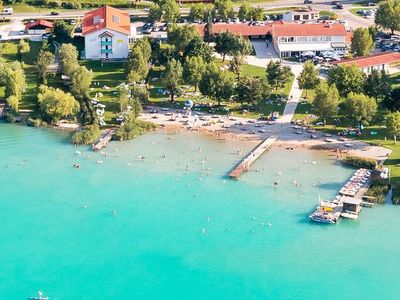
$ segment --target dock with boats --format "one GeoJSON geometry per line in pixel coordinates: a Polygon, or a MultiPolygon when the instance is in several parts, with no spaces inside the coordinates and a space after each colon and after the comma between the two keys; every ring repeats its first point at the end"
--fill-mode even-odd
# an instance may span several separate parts
{"type": "Polygon", "coordinates": [[[109,130],[103,134],[101,136],[93,145],[92,148],[93,151],[98,151],[107,146],[108,142],[109,143],[113,136],[115,132],[115,129],[111,129],[109,130]]]}
{"type": "Polygon", "coordinates": [[[262,142],[253,149],[244,159],[239,162],[233,170],[229,173],[229,177],[232,178],[238,179],[243,172],[248,171],[250,167],[265,151],[269,149],[272,145],[278,138],[279,137],[274,135],[269,137],[262,142]]]}
{"type": "Polygon", "coordinates": [[[313,221],[321,223],[336,224],[340,217],[354,220],[357,219],[362,207],[372,207],[373,203],[367,201],[363,201],[363,197],[370,187],[371,185],[371,171],[367,169],[358,169],[340,190],[338,195],[331,201],[320,200],[315,212],[308,217],[313,221]]]}

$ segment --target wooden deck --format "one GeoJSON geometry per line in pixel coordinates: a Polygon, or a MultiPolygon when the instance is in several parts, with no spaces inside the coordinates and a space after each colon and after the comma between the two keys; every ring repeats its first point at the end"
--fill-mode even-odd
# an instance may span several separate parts
{"type": "Polygon", "coordinates": [[[270,137],[266,139],[262,142],[246,156],[243,160],[239,162],[237,166],[229,173],[229,177],[238,179],[243,172],[248,170],[253,163],[277,140],[278,136],[270,136],[270,137]]]}
{"type": "Polygon", "coordinates": [[[115,133],[115,129],[110,129],[110,130],[101,136],[93,145],[92,150],[94,151],[98,151],[105,147],[109,142],[112,138],[113,134],[115,133]]]}

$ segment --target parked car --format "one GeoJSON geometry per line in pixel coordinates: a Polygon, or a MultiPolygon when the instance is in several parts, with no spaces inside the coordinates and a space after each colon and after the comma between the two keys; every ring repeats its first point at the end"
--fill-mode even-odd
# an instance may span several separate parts
{"type": "Polygon", "coordinates": [[[53,16],[60,15],[58,14],[60,13],[53,11],[49,14],[52,16],[53,16]]]}
{"type": "Polygon", "coordinates": [[[311,4],[314,2],[311,0],[304,0],[304,4],[311,4]]]}
{"type": "Polygon", "coordinates": [[[339,4],[336,5],[336,9],[342,9],[345,7],[343,5],[339,3],[339,4]]]}
{"type": "Polygon", "coordinates": [[[19,33],[19,35],[24,35],[25,33],[25,31],[24,30],[20,30],[19,33]]]}

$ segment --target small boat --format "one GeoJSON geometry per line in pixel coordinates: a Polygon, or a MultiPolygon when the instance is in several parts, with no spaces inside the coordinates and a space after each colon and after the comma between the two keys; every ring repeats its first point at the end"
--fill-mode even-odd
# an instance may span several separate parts
{"type": "Polygon", "coordinates": [[[329,138],[325,138],[325,141],[330,143],[334,141],[334,140],[329,138]]]}
{"type": "Polygon", "coordinates": [[[324,134],[325,137],[332,137],[332,135],[330,134],[324,134]]]}
{"type": "Polygon", "coordinates": [[[317,131],[315,129],[311,128],[306,130],[308,131],[306,132],[310,133],[314,133],[317,131]]]}
{"type": "Polygon", "coordinates": [[[41,291],[39,291],[38,294],[38,296],[34,297],[30,297],[27,299],[32,300],[47,300],[50,298],[48,297],[43,297],[43,295],[41,291]]]}
{"type": "Polygon", "coordinates": [[[314,213],[309,216],[310,220],[314,221],[314,222],[330,224],[334,224],[337,222],[334,219],[329,216],[325,216],[325,215],[318,213],[314,213]]]}
{"type": "Polygon", "coordinates": [[[341,214],[341,217],[348,219],[355,220],[358,218],[358,215],[353,213],[347,212],[345,212],[341,214]]]}
{"type": "Polygon", "coordinates": [[[366,201],[361,201],[360,205],[363,207],[367,207],[370,208],[374,206],[374,203],[366,201]]]}

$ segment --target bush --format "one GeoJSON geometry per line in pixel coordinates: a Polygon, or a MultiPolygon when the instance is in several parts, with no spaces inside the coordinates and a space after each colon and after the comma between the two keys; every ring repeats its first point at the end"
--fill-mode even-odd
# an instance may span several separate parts
{"type": "Polygon", "coordinates": [[[376,165],[377,167],[377,162],[375,159],[365,158],[352,156],[348,156],[342,159],[342,163],[358,168],[375,169],[376,165]]]}
{"type": "Polygon", "coordinates": [[[370,188],[365,195],[366,196],[374,197],[376,199],[369,199],[368,201],[370,202],[382,204],[385,202],[386,195],[389,190],[389,180],[387,179],[374,179],[370,188]]]}
{"type": "Polygon", "coordinates": [[[47,126],[48,124],[40,118],[36,118],[30,117],[26,120],[26,125],[32,127],[38,127],[47,126]]]}
{"type": "Polygon", "coordinates": [[[148,131],[153,130],[157,128],[157,125],[156,125],[152,123],[139,120],[133,120],[129,121],[129,119],[127,122],[118,129],[114,136],[115,139],[120,140],[128,140],[136,138],[136,137],[145,133],[148,131]]]}
{"type": "Polygon", "coordinates": [[[392,199],[391,199],[393,204],[396,205],[400,205],[400,184],[392,184],[392,199]]]}
{"type": "Polygon", "coordinates": [[[98,124],[93,124],[95,125],[88,125],[84,127],[82,131],[76,132],[72,137],[72,142],[75,144],[82,145],[86,145],[94,143],[100,136],[100,130],[98,124]]]}

